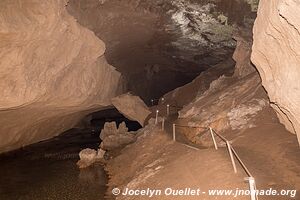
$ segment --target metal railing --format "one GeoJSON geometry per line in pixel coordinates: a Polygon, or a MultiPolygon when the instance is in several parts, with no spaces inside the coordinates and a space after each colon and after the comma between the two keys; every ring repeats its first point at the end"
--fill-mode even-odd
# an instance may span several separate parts
{"type": "MultiPolygon", "coordinates": [[[[257,194],[256,191],[256,186],[255,179],[237,153],[237,152],[230,143],[230,141],[228,140],[223,136],[216,132],[213,128],[209,127],[193,126],[186,126],[173,123],[172,132],[172,138],[175,143],[176,141],[176,126],[180,127],[197,128],[208,130],[209,130],[215,149],[218,150],[219,148],[216,141],[215,135],[219,137],[222,141],[226,143],[227,148],[231,161],[234,173],[237,173],[237,167],[235,162],[235,158],[237,160],[244,171],[247,175],[248,177],[244,179],[249,182],[249,187],[251,200],[258,200],[257,194]]],[[[165,117],[163,117],[162,120],[162,130],[165,130],[165,117]]],[[[168,103],[167,106],[167,117],[169,116],[170,112],[169,108],[171,107],[168,103]]],[[[157,110],[156,113],[156,118],[155,122],[157,125],[158,121],[158,116],[159,110],[157,110]]],[[[200,150],[198,148],[194,147],[184,144],[184,145],[194,149],[200,150]]]]}

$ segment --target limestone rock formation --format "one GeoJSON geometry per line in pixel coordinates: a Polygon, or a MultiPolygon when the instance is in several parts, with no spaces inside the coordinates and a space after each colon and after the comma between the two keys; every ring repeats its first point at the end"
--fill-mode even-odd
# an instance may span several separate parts
{"type": "Polygon", "coordinates": [[[85,168],[91,165],[96,161],[97,151],[96,151],[92,149],[86,148],[88,149],[82,149],[84,150],[80,151],[79,155],[80,159],[77,163],[78,167],[81,168],[85,168]]]}
{"type": "Polygon", "coordinates": [[[300,22],[299,18],[300,6],[300,2],[293,0],[275,0],[269,1],[265,0],[260,2],[258,12],[258,16],[255,23],[254,30],[254,40],[252,56],[252,60],[261,75],[262,83],[266,90],[270,99],[272,105],[282,122],[290,132],[297,133],[299,143],[300,141],[300,67],[300,22]]]}
{"type": "Polygon", "coordinates": [[[118,128],[117,127],[115,122],[106,122],[100,134],[100,137],[102,141],[100,148],[106,150],[112,150],[125,145],[131,143],[135,141],[135,137],[134,134],[128,132],[128,128],[127,128],[125,123],[123,122],[120,124],[118,128]]]}
{"type": "MultiPolygon", "coordinates": [[[[211,83],[209,89],[201,95],[196,97],[193,101],[182,109],[179,113],[179,117],[187,122],[189,126],[211,127],[215,129],[216,131],[221,132],[237,130],[239,131],[254,127],[256,118],[260,111],[267,107],[268,103],[266,94],[261,85],[259,76],[257,73],[253,73],[241,79],[237,79],[236,77],[227,77],[223,76],[211,83]]],[[[207,141],[211,142],[211,137],[204,134],[199,135],[199,131],[207,131],[205,129],[199,130],[184,133],[193,142],[205,145],[207,141]]]]}
{"type": "Polygon", "coordinates": [[[135,96],[129,93],[128,93],[116,97],[112,99],[112,104],[125,116],[129,119],[135,121],[139,122],[141,126],[144,126],[145,121],[147,117],[151,114],[151,112],[142,99],[141,99],[137,96],[135,96]]]}
{"type": "Polygon", "coordinates": [[[0,92],[0,152],[8,151],[14,149],[55,136],[73,126],[86,114],[109,104],[111,98],[117,95],[120,74],[111,66],[107,63],[104,57],[105,46],[103,42],[96,37],[94,33],[79,25],[75,20],[66,10],[67,0],[60,0],[38,1],[34,0],[18,1],[2,0],[0,4],[0,92]]]}
{"type": "Polygon", "coordinates": [[[106,55],[109,63],[112,63],[121,72],[128,84],[129,90],[137,94],[145,101],[150,102],[151,99],[157,98],[174,89],[190,82],[199,74],[205,70],[231,57],[235,47],[235,42],[232,38],[232,32],[236,24],[245,27],[255,16],[248,3],[254,6],[257,0],[180,0],[107,0],[104,4],[100,4],[99,0],[69,0],[68,9],[73,16],[83,25],[94,31],[96,35],[106,43],[107,47],[106,55]]]}
{"type": "Polygon", "coordinates": [[[236,48],[233,55],[233,58],[236,62],[234,74],[235,77],[242,78],[256,71],[255,68],[251,62],[251,47],[253,42],[252,39],[252,33],[247,29],[245,30],[241,29],[234,33],[234,38],[237,42],[236,48]]]}
{"type": "Polygon", "coordinates": [[[85,168],[90,166],[95,163],[95,162],[100,161],[103,159],[106,152],[106,151],[100,148],[100,149],[97,151],[93,149],[87,148],[80,151],[79,155],[80,159],[77,163],[78,167],[81,168],[85,168]]]}

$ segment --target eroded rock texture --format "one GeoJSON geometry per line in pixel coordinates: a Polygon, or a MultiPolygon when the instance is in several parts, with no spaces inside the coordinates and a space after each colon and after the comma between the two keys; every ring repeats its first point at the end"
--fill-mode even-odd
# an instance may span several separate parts
{"type": "Polygon", "coordinates": [[[102,141],[100,148],[104,150],[111,150],[119,148],[124,146],[135,141],[135,135],[129,132],[128,133],[128,128],[126,126],[125,122],[122,122],[118,128],[115,122],[106,122],[100,134],[100,137],[102,141]]]}
{"type": "Polygon", "coordinates": [[[190,83],[189,83],[170,92],[164,95],[165,100],[171,104],[176,106],[181,107],[189,103],[202,94],[210,87],[210,83],[215,80],[216,80],[221,76],[225,74],[229,76],[233,74],[234,68],[234,63],[233,59],[230,58],[230,59],[212,67],[209,69],[203,72],[196,78],[190,83]]]}
{"type": "Polygon", "coordinates": [[[236,62],[234,74],[235,77],[242,78],[256,71],[255,68],[251,62],[251,58],[250,60],[251,54],[253,41],[252,38],[253,37],[250,30],[248,29],[240,29],[234,34],[234,38],[237,42],[236,48],[233,55],[233,58],[236,62]]]}
{"type": "Polygon", "coordinates": [[[43,1],[33,0],[19,1],[1,0],[0,5],[0,88],[1,93],[0,100],[0,152],[11,150],[35,142],[52,137],[73,126],[87,113],[100,108],[109,104],[111,98],[115,96],[118,91],[119,74],[112,66],[108,65],[104,57],[105,46],[103,42],[96,37],[94,33],[79,25],[67,12],[65,8],[67,0],[55,0],[43,1]]]}
{"type": "Polygon", "coordinates": [[[290,131],[298,134],[298,140],[300,143],[300,67],[300,22],[299,18],[300,6],[300,2],[295,0],[278,0],[270,1],[264,0],[260,2],[257,19],[254,28],[254,40],[252,58],[253,63],[255,64],[261,76],[263,85],[267,91],[271,102],[281,121],[286,127],[290,131]]]}

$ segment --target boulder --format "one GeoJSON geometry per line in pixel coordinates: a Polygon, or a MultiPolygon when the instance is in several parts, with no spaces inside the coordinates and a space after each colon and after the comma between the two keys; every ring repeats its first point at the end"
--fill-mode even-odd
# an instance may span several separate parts
{"type": "Polygon", "coordinates": [[[78,167],[81,168],[85,168],[93,164],[96,160],[97,155],[97,151],[89,148],[87,148],[80,151],[79,155],[80,159],[77,163],[78,167]]]}
{"type": "Polygon", "coordinates": [[[123,122],[119,125],[118,129],[116,123],[117,122],[107,122],[104,124],[104,128],[102,130],[100,134],[100,139],[103,140],[108,137],[112,135],[119,135],[124,134],[128,132],[128,128],[126,126],[125,122],[123,122]]]}
{"type": "Polygon", "coordinates": [[[238,131],[242,131],[256,126],[257,117],[262,111],[268,107],[268,98],[260,82],[260,78],[258,73],[252,73],[238,80],[236,77],[227,77],[223,76],[211,83],[209,89],[201,95],[197,97],[189,104],[179,111],[179,118],[189,126],[196,126],[204,128],[192,129],[184,129],[183,133],[187,136],[187,138],[193,142],[206,146],[211,144],[211,136],[202,133],[207,132],[207,128],[211,127],[215,130],[220,133],[238,131]]]}
{"type": "Polygon", "coordinates": [[[300,2],[293,0],[276,0],[268,1],[266,0],[259,3],[258,15],[254,27],[254,40],[251,58],[260,74],[262,81],[262,83],[268,94],[272,106],[277,113],[280,120],[290,132],[297,133],[299,144],[300,142],[300,59],[300,21],[299,17],[300,7],[300,2]]]}
{"type": "Polygon", "coordinates": [[[100,137],[102,141],[100,148],[104,150],[112,150],[123,146],[127,144],[131,143],[135,141],[135,135],[129,133],[125,123],[123,121],[119,126],[119,128],[118,129],[115,122],[106,122],[103,129],[100,134],[100,137]]]}
{"type": "Polygon", "coordinates": [[[171,108],[172,110],[176,110],[192,101],[197,95],[201,95],[202,94],[210,87],[210,83],[215,80],[216,80],[221,76],[225,74],[229,76],[233,74],[234,68],[234,61],[231,57],[223,62],[218,63],[220,64],[215,65],[204,71],[191,82],[183,86],[179,87],[174,90],[171,91],[164,95],[164,97],[165,101],[175,107],[171,108]]]}
{"type": "Polygon", "coordinates": [[[152,113],[140,97],[132,95],[133,94],[128,93],[116,97],[112,99],[112,104],[125,116],[129,119],[135,121],[139,122],[141,126],[144,126],[145,121],[147,117],[152,113]]]}

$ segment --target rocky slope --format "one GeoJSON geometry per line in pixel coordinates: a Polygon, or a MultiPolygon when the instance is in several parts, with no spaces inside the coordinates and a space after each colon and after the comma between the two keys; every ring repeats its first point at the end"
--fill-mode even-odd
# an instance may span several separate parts
{"type": "MultiPolygon", "coordinates": [[[[266,94],[261,85],[261,81],[259,75],[255,70],[254,66],[250,63],[251,47],[252,42],[251,35],[245,30],[240,29],[236,32],[234,37],[237,41],[237,46],[235,51],[233,57],[236,62],[234,70],[231,62],[223,62],[203,72],[192,82],[171,92],[164,96],[166,101],[171,104],[175,104],[184,107],[179,112],[179,122],[187,123],[192,126],[211,127],[220,132],[241,131],[255,126],[254,122],[258,113],[268,107],[268,99],[266,94]]],[[[190,140],[196,143],[204,144],[206,139],[206,134],[203,138],[198,136],[200,130],[190,131],[185,130],[184,133],[190,140]]]]}
{"type": "Polygon", "coordinates": [[[275,0],[273,1],[260,1],[258,13],[254,28],[254,40],[252,58],[253,63],[255,64],[261,76],[263,85],[268,93],[272,106],[276,111],[281,121],[290,132],[297,133],[299,143],[300,141],[300,73],[300,56],[300,19],[297,17],[300,10],[300,4],[298,1],[290,0],[275,0]]]}
{"type": "Polygon", "coordinates": [[[108,65],[103,55],[105,51],[105,44],[96,37],[94,33],[79,25],[73,17],[69,15],[65,8],[67,1],[63,0],[38,1],[34,0],[20,1],[5,0],[0,2],[0,88],[1,92],[0,103],[0,152],[7,151],[54,136],[76,124],[86,113],[110,104],[110,99],[118,93],[119,74],[112,66],[108,65]]]}

